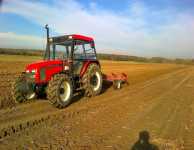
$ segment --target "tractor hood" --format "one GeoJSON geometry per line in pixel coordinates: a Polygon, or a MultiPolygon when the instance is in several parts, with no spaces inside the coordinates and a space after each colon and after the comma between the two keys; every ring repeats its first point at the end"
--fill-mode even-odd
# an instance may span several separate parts
{"type": "Polygon", "coordinates": [[[31,72],[33,70],[38,70],[42,68],[49,67],[61,66],[63,62],[60,60],[44,60],[46,61],[41,61],[33,63],[27,65],[25,71],[30,71],[31,72]]]}
{"type": "Polygon", "coordinates": [[[65,65],[68,65],[67,61],[61,60],[45,60],[43,61],[37,62],[30,64],[26,66],[25,71],[32,79],[35,79],[35,83],[38,84],[44,83],[48,83],[53,75],[57,74],[61,72],[66,68],[67,71],[69,68],[69,67],[65,65]]]}

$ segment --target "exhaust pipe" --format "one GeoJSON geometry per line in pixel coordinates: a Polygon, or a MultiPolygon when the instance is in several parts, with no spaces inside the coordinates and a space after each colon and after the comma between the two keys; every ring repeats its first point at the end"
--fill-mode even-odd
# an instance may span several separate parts
{"type": "Polygon", "coordinates": [[[47,41],[46,46],[46,50],[44,59],[48,59],[49,61],[50,57],[50,50],[49,37],[49,28],[47,23],[45,26],[45,27],[47,35],[47,41]],[[48,55],[48,56],[47,57],[47,55],[48,55]]]}
{"type": "Polygon", "coordinates": [[[47,44],[49,41],[49,28],[47,23],[45,26],[45,27],[47,34],[47,44]]]}

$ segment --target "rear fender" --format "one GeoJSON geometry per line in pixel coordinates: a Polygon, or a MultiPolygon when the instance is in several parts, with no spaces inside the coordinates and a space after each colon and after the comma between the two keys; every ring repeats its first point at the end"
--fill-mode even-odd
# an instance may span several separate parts
{"type": "Polygon", "coordinates": [[[90,61],[92,60],[84,62],[83,66],[80,73],[80,77],[84,77],[83,76],[87,70],[87,69],[89,66],[89,65],[94,63],[98,65],[100,67],[101,67],[99,61],[90,61]]]}

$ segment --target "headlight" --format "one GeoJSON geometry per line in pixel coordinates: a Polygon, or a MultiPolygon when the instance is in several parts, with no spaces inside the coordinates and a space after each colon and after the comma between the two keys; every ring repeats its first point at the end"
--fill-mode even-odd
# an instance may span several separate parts
{"type": "Polygon", "coordinates": [[[65,70],[69,70],[69,66],[65,66],[64,69],[65,70]]]}
{"type": "Polygon", "coordinates": [[[35,78],[37,70],[38,69],[33,69],[31,70],[26,70],[26,73],[29,78],[35,78]]]}
{"type": "Polygon", "coordinates": [[[35,78],[35,75],[37,71],[38,70],[34,69],[32,70],[31,71],[32,77],[35,78]]]}
{"type": "Polygon", "coordinates": [[[36,73],[36,69],[32,69],[34,70],[31,70],[31,73],[36,73]]]}

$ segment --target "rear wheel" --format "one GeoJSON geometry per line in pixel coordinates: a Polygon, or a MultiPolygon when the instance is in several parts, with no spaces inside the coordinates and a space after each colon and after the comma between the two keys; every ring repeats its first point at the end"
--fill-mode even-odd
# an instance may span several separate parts
{"type": "Polygon", "coordinates": [[[70,104],[72,97],[72,85],[71,81],[67,75],[63,74],[58,74],[54,76],[50,81],[47,88],[47,97],[48,99],[55,107],[60,108],[66,107],[66,106],[70,104]]]}
{"type": "Polygon", "coordinates": [[[90,64],[85,74],[84,74],[82,79],[83,87],[85,91],[85,96],[89,97],[98,95],[99,94],[100,94],[102,87],[102,74],[100,69],[98,65],[96,64],[90,64]]]}
{"type": "Polygon", "coordinates": [[[33,87],[33,83],[27,81],[25,74],[20,75],[13,83],[12,86],[12,96],[15,101],[15,102],[19,103],[26,102],[24,101],[35,99],[37,95],[36,96],[36,92],[35,92],[33,87]]]}

